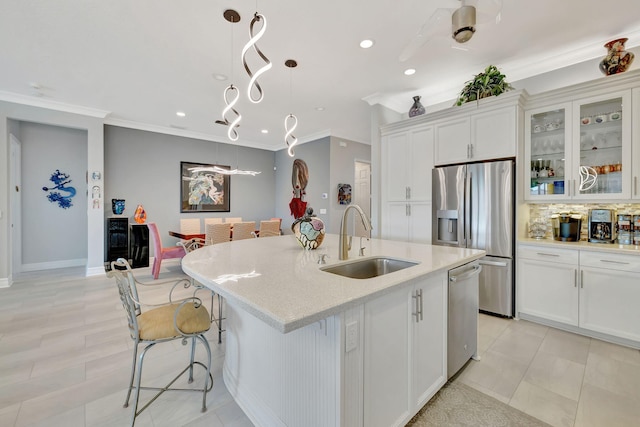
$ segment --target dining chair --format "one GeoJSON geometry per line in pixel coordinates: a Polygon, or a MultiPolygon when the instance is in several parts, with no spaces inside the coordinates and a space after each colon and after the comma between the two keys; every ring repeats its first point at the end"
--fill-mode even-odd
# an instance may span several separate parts
{"type": "Polygon", "coordinates": [[[219,224],[207,224],[205,227],[205,244],[209,245],[226,242],[230,241],[231,231],[231,223],[221,223],[219,224]]]}
{"type": "Polygon", "coordinates": [[[258,237],[267,237],[278,236],[281,234],[280,227],[280,222],[276,220],[269,221],[260,221],[260,225],[258,237]]]}
{"type": "Polygon", "coordinates": [[[228,218],[224,218],[224,222],[227,223],[233,224],[237,223],[242,222],[242,217],[226,217],[228,218]]]}
{"type": "Polygon", "coordinates": [[[163,247],[158,228],[156,223],[149,222],[147,225],[149,229],[149,233],[153,241],[154,251],[154,260],[152,268],[152,274],[154,279],[159,278],[160,269],[162,260],[167,259],[182,258],[186,253],[183,246],[177,245],[174,247],[163,247]]]}
{"type": "Polygon", "coordinates": [[[180,218],[180,230],[181,234],[200,234],[201,232],[200,218],[180,218]]]}
{"type": "Polygon", "coordinates": [[[255,221],[250,221],[246,222],[242,222],[234,223],[233,227],[232,236],[232,240],[239,240],[253,238],[255,233],[255,221]]]}
{"type": "MultiPolygon", "coordinates": [[[[209,344],[204,334],[210,329],[211,322],[209,314],[196,294],[201,288],[192,286],[187,278],[162,282],[144,283],[137,280],[134,276],[131,268],[126,260],[121,258],[111,263],[111,269],[108,273],[109,277],[115,278],[121,301],[126,313],[128,327],[131,337],[134,342],[130,382],[123,407],[128,408],[132,390],[134,392],[133,401],[133,408],[130,425],[134,425],[137,416],[153,403],[161,394],[168,390],[193,391],[202,393],[202,412],[207,411],[206,401],[207,393],[213,388],[213,378],[211,374],[211,352],[209,344]],[[150,387],[141,385],[142,370],[145,356],[148,350],[160,343],[168,342],[180,339],[185,346],[191,339],[190,359],[187,366],[164,387],[150,387]],[[167,303],[150,305],[142,302],[138,290],[138,285],[157,287],[164,284],[172,285],[168,292],[167,303]],[[188,384],[194,382],[194,366],[199,366],[205,369],[204,383],[202,388],[180,388],[172,387],[176,381],[188,371],[188,384]],[[140,390],[154,390],[159,391],[143,406],[138,410],[140,395],[140,390]],[[200,341],[206,352],[206,357],[203,362],[195,360],[196,341],[200,341]],[[179,298],[178,292],[183,292],[186,288],[190,296],[179,298]],[[138,358],[139,344],[145,345],[138,358]]],[[[171,346],[171,353],[176,350],[171,346]]]]}
{"type": "Polygon", "coordinates": [[[211,217],[209,218],[204,218],[204,223],[205,231],[206,233],[206,226],[209,224],[218,224],[222,223],[223,219],[219,217],[211,217]]]}

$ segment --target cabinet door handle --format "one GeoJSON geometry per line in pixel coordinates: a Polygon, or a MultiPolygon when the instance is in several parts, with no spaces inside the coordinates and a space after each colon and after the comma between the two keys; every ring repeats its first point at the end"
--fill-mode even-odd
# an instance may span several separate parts
{"type": "Polygon", "coordinates": [[[575,197],[576,194],[577,196],[576,189],[576,180],[574,180],[576,179],[572,180],[573,191],[572,191],[575,197]]]}
{"type": "Polygon", "coordinates": [[[580,273],[580,288],[584,288],[583,280],[584,274],[584,270],[581,270],[580,273]]]}
{"type": "Polygon", "coordinates": [[[416,317],[416,322],[417,324],[420,320],[420,314],[419,303],[418,299],[419,299],[418,291],[417,290],[413,296],[412,294],[412,297],[415,301],[415,312],[411,314],[416,317]]]}
{"type": "Polygon", "coordinates": [[[577,287],[577,269],[574,269],[574,287],[577,287]]]}
{"type": "Polygon", "coordinates": [[[405,188],[405,200],[408,200],[409,196],[409,188],[407,185],[405,188]]]}
{"type": "Polygon", "coordinates": [[[473,144],[469,144],[470,149],[470,153],[469,158],[473,158],[473,144]]]}
{"type": "Polygon", "coordinates": [[[536,254],[542,256],[558,257],[561,255],[548,253],[537,252],[536,254]]]}
{"type": "Polygon", "coordinates": [[[470,158],[470,144],[467,144],[467,158],[470,158]]]}
{"type": "Polygon", "coordinates": [[[420,319],[422,322],[423,318],[423,296],[422,289],[419,289],[419,307],[420,319]]]}
{"type": "Polygon", "coordinates": [[[407,187],[407,199],[410,200],[411,200],[411,187],[407,187]]]}
{"type": "Polygon", "coordinates": [[[630,263],[628,262],[624,262],[620,261],[610,260],[601,259],[600,262],[606,263],[619,264],[623,265],[627,265],[630,263]]]}

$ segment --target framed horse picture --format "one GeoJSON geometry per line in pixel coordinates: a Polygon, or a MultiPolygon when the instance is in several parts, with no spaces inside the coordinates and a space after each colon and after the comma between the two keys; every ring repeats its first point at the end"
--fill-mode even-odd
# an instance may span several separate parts
{"type": "Polygon", "coordinates": [[[181,184],[181,213],[198,212],[230,212],[230,175],[223,173],[231,168],[228,166],[207,164],[186,162],[180,162],[181,184]]]}

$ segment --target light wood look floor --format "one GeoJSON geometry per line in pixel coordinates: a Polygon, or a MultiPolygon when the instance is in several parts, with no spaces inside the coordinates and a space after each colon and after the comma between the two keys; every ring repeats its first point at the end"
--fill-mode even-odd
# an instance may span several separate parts
{"type": "MultiPolygon", "coordinates": [[[[123,311],[113,280],[102,277],[84,278],[82,269],[68,269],[25,274],[17,279],[11,288],[0,290],[0,426],[127,426],[131,408],[123,408],[132,355],[132,342],[129,338],[123,311]]],[[[479,351],[482,361],[470,362],[456,379],[554,426],[640,426],[640,352],[531,323],[480,315],[479,351]]],[[[248,426],[252,425],[225,388],[221,374],[225,343],[217,344],[217,332],[213,327],[208,336],[213,355],[214,388],[208,397],[208,412],[200,413],[200,398],[196,393],[167,392],[140,416],[136,426],[248,426]]],[[[150,350],[142,381],[163,385],[186,365],[189,349],[176,342],[160,345],[150,350]]],[[[180,264],[164,261],[160,279],[181,276],[180,264]]],[[[136,277],[151,282],[150,268],[136,270],[136,277]]],[[[144,297],[159,300],[164,290],[145,290],[144,297]]]]}

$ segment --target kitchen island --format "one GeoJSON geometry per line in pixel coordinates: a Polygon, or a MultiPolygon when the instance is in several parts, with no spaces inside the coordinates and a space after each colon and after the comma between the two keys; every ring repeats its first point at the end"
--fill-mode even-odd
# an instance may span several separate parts
{"type": "Polygon", "coordinates": [[[227,388],[250,419],[258,426],[338,426],[403,425],[446,382],[446,354],[447,270],[481,258],[485,251],[370,239],[365,242],[365,257],[358,257],[358,238],[355,239],[348,261],[338,261],[338,235],[327,235],[321,247],[313,251],[303,250],[292,235],[244,240],[203,247],[185,256],[182,265],[185,272],[226,299],[226,351],[223,375],[227,388]],[[384,256],[417,262],[413,267],[369,279],[354,279],[322,271],[321,267],[360,260],[373,256],[384,256]],[[326,265],[318,265],[318,259],[326,254],[326,265]]]}

